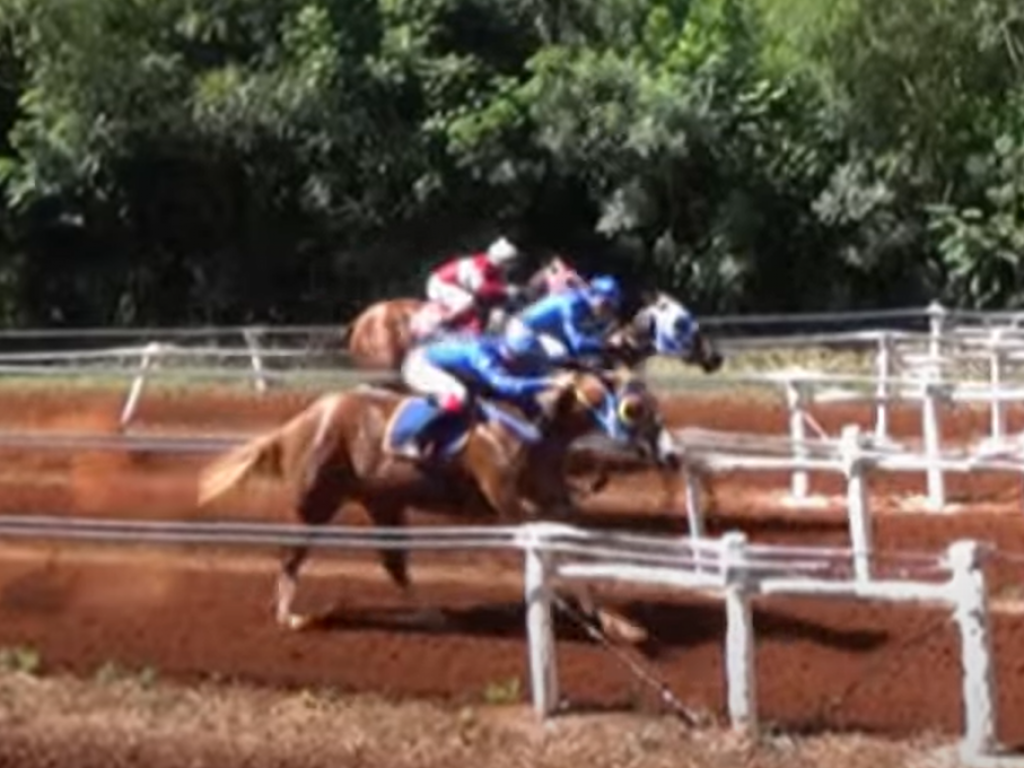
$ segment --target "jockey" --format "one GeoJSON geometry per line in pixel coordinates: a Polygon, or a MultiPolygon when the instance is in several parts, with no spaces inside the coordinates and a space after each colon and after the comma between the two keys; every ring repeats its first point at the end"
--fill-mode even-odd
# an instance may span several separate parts
{"type": "Polygon", "coordinates": [[[436,268],[428,279],[426,288],[427,298],[443,307],[446,313],[441,323],[450,328],[465,327],[475,332],[483,331],[479,310],[501,304],[509,298],[511,291],[506,278],[506,271],[519,256],[519,252],[515,245],[502,236],[490,245],[486,252],[453,258],[436,268]]]}
{"type": "Polygon", "coordinates": [[[599,354],[604,348],[606,331],[617,314],[621,301],[621,290],[615,278],[604,276],[594,277],[587,288],[570,290],[547,296],[532,304],[510,320],[504,335],[509,346],[515,353],[540,365],[555,365],[584,356],[599,354]]]}
{"type": "Polygon", "coordinates": [[[556,256],[545,268],[544,275],[548,293],[559,293],[572,289],[581,289],[587,287],[587,282],[576,270],[560,257],[556,256]]]}
{"type": "Polygon", "coordinates": [[[535,371],[525,365],[500,338],[489,336],[450,338],[429,343],[410,352],[402,366],[401,375],[404,382],[412,391],[432,397],[440,406],[440,413],[420,427],[420,442],[429,442],[431,427],[443,418],[465,414],[474,396],[478,395],[514,404],[531,417],[539,415],[539,407],[534,396],[556,385],[555,379],[535,376],[535,371]]]}

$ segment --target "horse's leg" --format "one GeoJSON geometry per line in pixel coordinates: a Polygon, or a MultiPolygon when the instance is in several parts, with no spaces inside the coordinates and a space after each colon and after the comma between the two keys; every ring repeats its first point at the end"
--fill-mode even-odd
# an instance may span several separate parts
{"type": "Polygon", "coordinates": [[[703,513],[715,513],[718,503],[713,475],[706,464],[698,458],[685,458],[688,468],[699,485],[699,495],[702,500],[703,513]]]}
{"type": "Polygon", "coordinates": [[[648,637],[647,631],[640,625],[630,620],[620,613],[600,606],[594,596],[594,589],[590,586],[586,584],[572,588],[573,593],[584,616],[596,623],[604,635],[612,641],[633,645],[638,645],[646,641],[648,637]]]}
{"type": "Polygon", "coordinates": [[[519,500],[517,471],[505,465],[493,465],[477,476],[478,486],[487,502],[497,514],[500,521],[507,524],[520,522],[523,518],[523,508],[519,500]]]}
{"type": "MultiPolygon", "coordinates": [[[[334,517],[346,496],[353,478],[348,471],[322,466],[314,456],[316,462],[311,468],[305,485],[306,489],[302,494],[297,506],[298,516],[303,523],[313,526],[326,524],[334,517]]],[[[301,545],[288,550],[282,564],[277,587],[277,623],[290,629],[301,630],[314,626],[322,618],[316,614],[302,614],[294,612],[293,608],[300,570],[309,553],[309,547],[301,545]]]]}
{"type": "Polygon", "coordinates": [[[526,491],[525,505],[532,516],[550,518],[572,518],[576,510],[574,495],[580,491],[569,478],[567,448],[564,444],[552,444],[532,447],[526,457],[525,464],[520,477],[520,483],[526,491]]]}
{"type": "Polygon", "coordinates": [[[301,546],[288,549],[283,560],[277,583],[276,617],[278,624],[289,629],[298,630],[306,628],[313,622],[309,617],[295,614],[293,609],[299,571],[308,555],[308,547],[301,546]]]}
{"type": "MultiPolygon", "coordinates": [[[[442,612],[424,602],[410,578],[408,570],[408,551],[403,548],[387,548],[379,551],[381,563],[393,583],[402,591],[405,601],[413,608],[417,623],[441,627],[445,620],[442,612]]],[[[406,503],[397,501],[389,501],[375,504],[367,509],[375,526],[402,527],[406,522],[406,503]]]]}

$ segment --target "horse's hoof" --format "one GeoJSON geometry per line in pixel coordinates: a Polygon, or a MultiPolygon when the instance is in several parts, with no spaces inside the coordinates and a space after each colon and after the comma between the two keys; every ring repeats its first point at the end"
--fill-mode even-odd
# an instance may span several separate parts
{"type": "Polygon", "coordinates": [[[447,618],[442,610],[435,608],[422,608],[415,611],[413,615],[413,620],[415,624],[423,628],[435,630],[439,630],[445,628],[447,624],[447,618]]]}
{"type": "Polygon", "coordinates": [[[616,642],[629,645],[640,645],[647,641],[649,636],[646,630],[642,627],[621,616],[614,615],[604,611],[599,611],[598,618],[602,631],[607,638],[616,642]]]}
{"type": "Polygon", "coordinates": [[[316,621],[315,617],[307,615],[297,614],[290,614],[279,619],[279,623],[285,628],[291,631],[302,631],[310,629],[315,625],[316,621]]]}

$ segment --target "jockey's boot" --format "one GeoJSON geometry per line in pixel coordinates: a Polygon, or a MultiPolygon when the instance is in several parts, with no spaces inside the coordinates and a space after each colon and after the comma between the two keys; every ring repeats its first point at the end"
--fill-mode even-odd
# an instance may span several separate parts
{"type": "Polygon", "coordinates": [[[442,436],[441,430],[444,426],[462,415],[465,405],[461,398],[454,395],[447,395],[435,399],[440,409],[421,426],[417,443],[420,449],[421,456],[426,460],[436,459],[442,446],[439,442],[442,436]]]}

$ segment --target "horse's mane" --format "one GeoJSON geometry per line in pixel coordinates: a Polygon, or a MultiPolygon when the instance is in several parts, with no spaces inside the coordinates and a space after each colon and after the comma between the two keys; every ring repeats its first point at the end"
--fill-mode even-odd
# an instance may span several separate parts
{"type": "Polygon", "coordinates": [[[406,396],[414,394],[402,380],[393,378],[361,383],[356,388],[357,391],[373,394],[406,396]]]}

